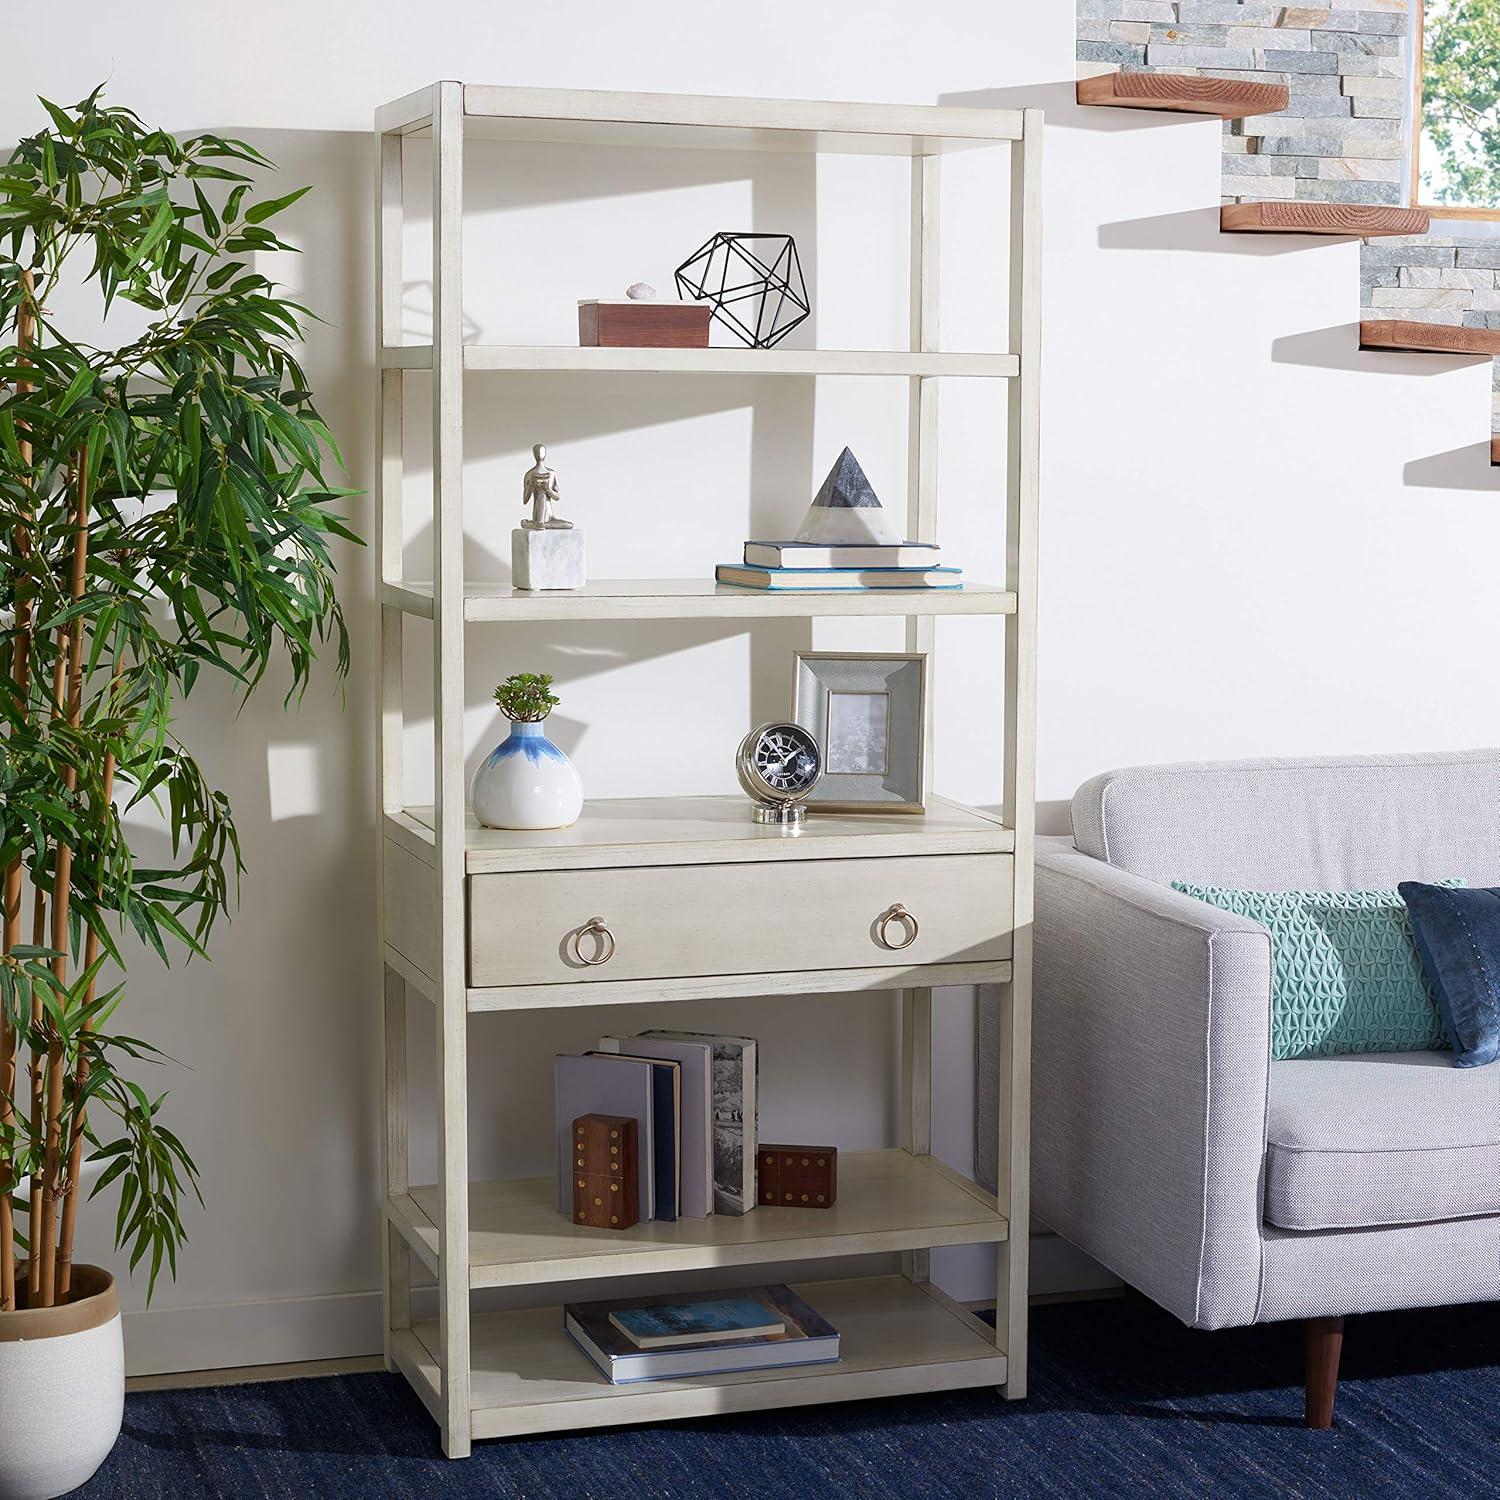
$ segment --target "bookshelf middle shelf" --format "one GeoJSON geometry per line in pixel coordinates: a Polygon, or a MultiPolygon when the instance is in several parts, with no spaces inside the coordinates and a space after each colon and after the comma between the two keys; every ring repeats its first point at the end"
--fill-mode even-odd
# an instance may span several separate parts
{"type": "MultiPolygon", "coordinates": [[[[809,590],[764,590],[716,583],[712,578],[593,580],[579,590],[527,591],[501,583],[467,582],[464,591],[464,619],[469,622],[582,621],[791,618],[953,615],[1014,615],[1016,595],[998,585],[966,581],[961,588],[809,590]]],[[[385,606],[416,617],[431,619],[435,608],[431,582],[385,581],[380,595],[385,606]]]]}
{"type": "MultiPolygon", "coordinates": [[[[535,1285],[570,1280],[825,1258],[1005,1241],[1009,1227],[992,1194],[934,1158],[890,1149],[840,1154],[838,1202],[828,1210],[758,1208],[746,1214],[641,1222],[626,1232],[577,1226],[556,1211],[556,1187],[551,1177],[470,1183],[469,1192],[469,1259],[471,1288],[535,1285]]],[[[386,1201],[387,1218],[434,1274],[438,1263],[441,1213],[437,1186],[420,1186],[386,1201]]]]}

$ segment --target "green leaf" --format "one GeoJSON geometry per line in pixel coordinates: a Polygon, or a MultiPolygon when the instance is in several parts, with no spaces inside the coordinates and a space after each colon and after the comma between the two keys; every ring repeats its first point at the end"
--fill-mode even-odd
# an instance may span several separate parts
{"type": "Polygon", "coordinates": [[[244,219],[247,224],[260,224],[300,199],[312,189],[309,185],[281,197],[265,201],[254,206],[245,213],[244,219]]]}

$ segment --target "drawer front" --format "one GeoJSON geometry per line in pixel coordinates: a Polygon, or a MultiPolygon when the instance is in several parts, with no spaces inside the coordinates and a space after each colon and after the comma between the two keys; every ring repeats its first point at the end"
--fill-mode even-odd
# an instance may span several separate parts
{"type": "Polygon", "coordinates": [[[1005,959],[1011,954],[1012,860],[1009,855],[987,854],[683,866],[480,875],[469,878],[470,984],[475,987],[873,967],[1005,959]],[[593,918],[600,918],[608,933],[585,931],[593,918]],[[911,919],[888,913],[899,904],[911,919]]]}

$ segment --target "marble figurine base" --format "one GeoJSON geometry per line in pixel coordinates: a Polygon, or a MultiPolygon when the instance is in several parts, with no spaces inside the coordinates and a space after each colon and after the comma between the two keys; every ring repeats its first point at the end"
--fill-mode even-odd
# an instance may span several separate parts
{"type": "Polygon", "coordinates": [[[512,531],[512,556],[513,586],[527,591],[581,589],[586,581],[585,535],[580,527],[565,530],[534,530],[518,527],[512,531]]]}

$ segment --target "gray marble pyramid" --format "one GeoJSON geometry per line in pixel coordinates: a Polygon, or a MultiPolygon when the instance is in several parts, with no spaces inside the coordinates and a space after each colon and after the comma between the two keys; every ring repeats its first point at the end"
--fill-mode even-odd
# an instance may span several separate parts
{"type": "Polygon", "coordinates": [[[816,495],[796,536],[796,541],[828,545],[900,544],[901,536],[874,491],[852,451],[845,446],[816,495]]]}

